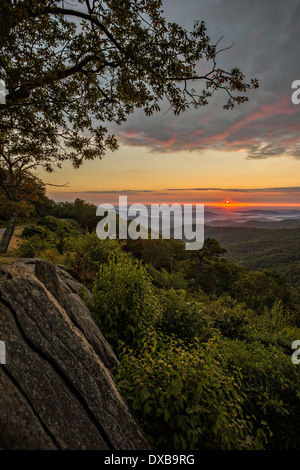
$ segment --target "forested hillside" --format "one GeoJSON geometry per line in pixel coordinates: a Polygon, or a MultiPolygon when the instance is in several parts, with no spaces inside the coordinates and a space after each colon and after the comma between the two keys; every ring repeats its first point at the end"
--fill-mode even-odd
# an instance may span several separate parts
{"type": "Polygon", "coordinates": [[[206,236],[217,239],[227,251],[226,258],[231,261],[248,267],[255,270],[269,269],[273,269],[280,273],[284,274],[293,286],[300,287],[300,229],[296,228],[276,230],[270,229],[247,228],[233,227],[210,227],[206,226],[205,231],[206,236]]]}

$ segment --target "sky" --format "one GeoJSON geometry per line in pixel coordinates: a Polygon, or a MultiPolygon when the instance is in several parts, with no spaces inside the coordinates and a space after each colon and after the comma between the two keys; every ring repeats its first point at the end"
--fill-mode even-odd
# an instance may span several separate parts
{"type": "Polygon", "coordinates": [[[225,92],[219,91],[207,105],[197,110],[190,109],[178,117],[162,108],[161,112],[149,117],[139,110],[133,113],[121,126],[111,127],[119,141],[120,147],[117,152],[109,153],[101,160],[85,162],[80,169],[74,170],[70,164],[65,164],[62,169],[51,175],[39,174],[46,183],[62,184],[68,182],[68,186],[64,188],[48,187],[48,195],[56,200],[71,201],[78,197],[95,204],[108,203],[117,204],[119,195],[127,195],[129,202],[149,203],[153,202],[221,204],[228,199],[232,205],[300,206],[300,105],[292,102],[293,82],[300,79],[300,0],[168,0],[164,0],[163,5],[166,18],[191,30],[195,20],[204,20],[213,43],[223,37],[219,47],[233,46],[218,55],[218,65],[228,70],[237,66],[246,75],[246,82],[255,77],[259,80],[260,89],[248,91],[249,101],[231,110],[224,110],[223,106],[227,100],[225,92]]]}

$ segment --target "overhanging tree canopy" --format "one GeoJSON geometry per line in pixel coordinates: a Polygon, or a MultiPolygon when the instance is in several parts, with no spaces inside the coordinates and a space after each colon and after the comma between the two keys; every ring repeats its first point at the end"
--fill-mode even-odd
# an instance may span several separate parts
{"type": "Polygon", "coordinates": [[[230,108],[247,100],[246,90],[258,86],[255,79],[246,84],[243,74],[236,68],[227,72],[217,67],[217,46],[211,44],[204,22],[196,22],[192,31],[188,32],[174,23],[167,23],[163,15],[160,0],[117,0],[106,1],[78,0],[75,4],[51,0],[1,0],[0,15],[1,32],[0,77],[7,89],[6,103],[0,104],[0,140],[13,128],[20,139],[31,139],[33,159],[49,171],[57,163],[70,158],[76,168],[86,159],[101,157],[107,149],[114,150],[117,145],[115,138],[108,135],[103,123],[108,122],[120,123],[136,108],[141,108],[149,115],[159,110],[162,99],[168,100],[172,110],[177,114],[190,106],[199,107],[205,105],[214,91],[224,89],[228,99],[224,106],[230,108]]]}
{"type": "Polygon", "coordinates": [[[114,135],[109,135],[105,126],[108,122],[120,124],[137,108],[142,108],[148,116],[159,110],[162,102],[166,100],[175,114],[185,111],[190,106],[197,108],[206,104],[215,91],[222,89],[228,97],[223,107],[229,108],[248,100],[245,91],[258,86],[256,78],[245,83],[244,76],[238,68],[228,71],[217,67],[218,44],[212,44],[207,34],[204,22],[195,22],[193,30],[188,32],[177,24],[168,22],[164,19],[161,0],[81,0],[67,2],[51,0],[0,0],[0,79],[6,86],[6,99],[0,101],[0,166],[17,181],[16,176],[35,169],[39,166],[48,171],[68,160],[77,168],[87,159],[101,158],[107,150],[114,150],[118,147],[114,135]]]}

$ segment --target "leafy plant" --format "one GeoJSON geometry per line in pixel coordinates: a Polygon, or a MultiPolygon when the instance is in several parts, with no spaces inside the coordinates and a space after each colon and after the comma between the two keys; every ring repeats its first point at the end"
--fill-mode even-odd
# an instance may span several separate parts
{"type": "Polygon", "coordinates": [[[95,232],[91,233],[87,232],[83,235],[69,238],[66,242],[65,246],[66,256],[65,263],[68,269],[73,276],[88,287],[90,288],[98,273],[100,265],[107,262],[110,256],[113,255],[119,258],[123,255],[122,247],[122,243],[115,240],[100,240],[97,236],[95,232]]]}
{"type": "Polygon", "coordinates": [[[93,284],[92,290],[93,294],[93,299],[91,307],[97,322],[107,338],[114,348],[118,349],[119,345],[123,342],[127,345],[134,347],[139,347],[147,329],[155,326],[160,319],[162,311],[149,276],[145,267],[142,263],[125,254],[119,258],[111,256],[107,263],[100,265],[99,272],[93,284]]]}
{"type": "Polygon", "coordinates": [[[31,236],[28,240],[24,240],[20,245],[17,252],[21,258],[32,258],[37,257],[52,262],[59,262],[59,253],[57,249],[57,245],[59,241],[55,235],[49,234],[46,238],[41,238],[40,235],[35,235],[31,236]]]}
{"type": "Polygon", "coordinates": [[[163,314],[159,326],[163,333],[169,336],[174,335],[187,344],[196,341],[202,341],[208,338],[212,333],[211,323],[207,315],[202,314],[205,310],[203,304],[199,302],[190,300],[186,291],[170,289],[169,291],[162,290],[159,296],[160,302],[163,308],[163,314]]]}
{"type": "Polygon", "coordinates": [[[259,430],[262,422],[267,424],[271,432],[267,449],[279,450],[294,449],[300,449],[300,440],[298,430],[300,415],[300,372],[299,367],[294,365],[291,360],[291,356],[286,354],[274,345],[264,345],[260,342],[250,342],[235,340],[228,340],[222,343],[221,350],[223,366],[231,370],[240,369],[242,380],[242,389],[246,397],[243,405],[244,413],[249,416],[254,416],[254,430],[259,430]]]}
{"type": "Polygon", "coordinates": [[[153,333],[144,339],[141,351],[137,354],[129,348],[124,348],[122,352],[119,373],[116,379],[119,387],[132,409],[139,418],[150,443],[156,449],[190,450],[195,449],[247,449],[261,446],[260,441],[255,444],[249,420],[244,416],[242,407],[244,399],[241,389],[241,383],[238,373],[229,373],[220,367],[218,340],[212,340],[203,347],[196,345],[185,347],[180,341],[173,339],[161,342],[159,337],[153,333]]]}
{"type": "Polygon", "coordinates": [[[211,321],[211,325],[224,335],[225,337],[234,338],[242,337],[249,324],[251,313],[244,304],[240,304],[235,300],[227,296],[218,299],[206,307],[206,313],[211,321]]]}

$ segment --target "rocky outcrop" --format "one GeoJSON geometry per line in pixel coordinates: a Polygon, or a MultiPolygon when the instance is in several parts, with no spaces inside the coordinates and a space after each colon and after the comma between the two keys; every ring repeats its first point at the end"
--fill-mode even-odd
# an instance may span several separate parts
{"type": "Polygon", "coordinates": [[[0,366],[0,449],[108,449],[112,450],[147,449],[148,445],[142,432],[129,410],[114,381],[113,373],[117,366],[117,360],[112,350],[93,320],[89,311],[77,292],[84,290],[66,271],[47,262],[36,259],[23,259],[9,266],[5,265],[0,268],[0,340],[4,341],[6,346],[6,364],[0,366]]]}

